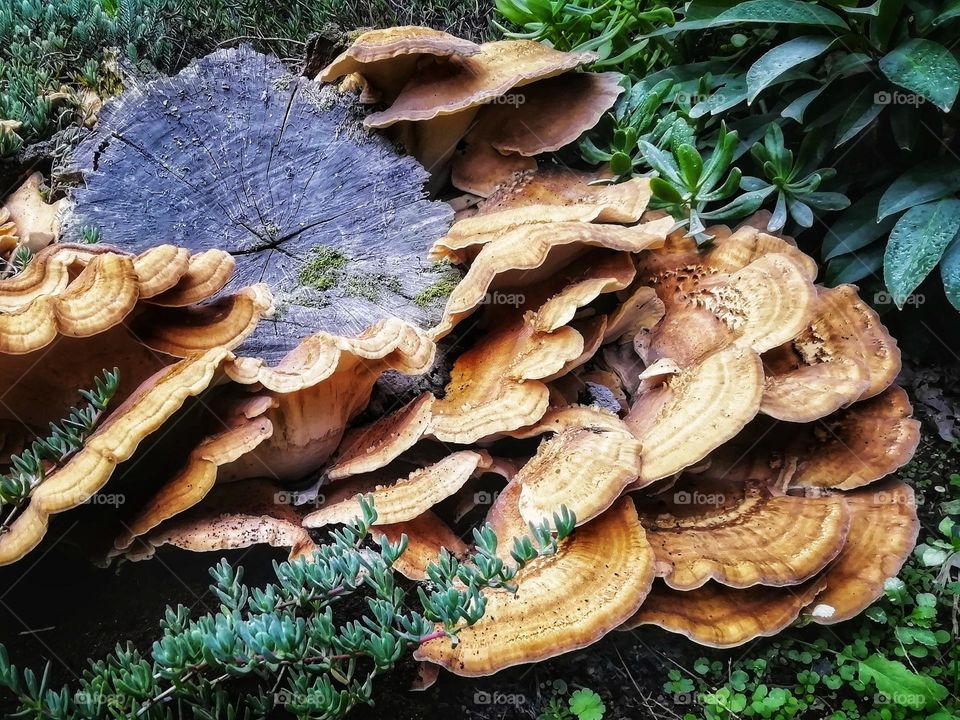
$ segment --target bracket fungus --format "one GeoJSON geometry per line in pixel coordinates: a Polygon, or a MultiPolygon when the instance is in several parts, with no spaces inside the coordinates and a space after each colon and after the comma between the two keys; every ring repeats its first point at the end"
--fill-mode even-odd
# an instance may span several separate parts
{"type": "Polygon", "coordinates": [[[555,555],[536,560],[518,573],[515,579],[517,593],[500,590],[484,591],[486,611],[478,622],[459,631],[456,646],[446,636],[426,643],[415,652],[415,658],[438,664],[460,675],[473,676],[488,675],[507,667],[542,660],[592,644],[634,614],[649,592],[654,576],[653,554],[630,500],[621,500],[605,513],[577,529],[571,537],[563,541],[555,555]]]}
{"type": "Polygon", "coordinates": [[[865,608],[904,562],[915,540],[917,521],[910,488],[884,479],[912,456],[920,432],[904,391],[892,384],[901,363],[896,344],[851,285],[827,290],[814,285],[817,267],[790,239],[763,232],[759,215],[736,228],[714,227],[712,247],[701,249],[661,211],[649,211],[650,180],[563,169],[535,156],[569,143],[613,103],[622,90],[614,77],[575,72],[592,54],[564,53],[527,41],[474,44],[438,31],[410,27],[364,33],[319,76],[326,83],[347,75],[379,109],[362,119],[350,96],[288,74],[279,63],[245,48],[216,52],[175,76],[129,90],[107,105],[74,159],[84,181],[63,226],[68,241],[93,224],[117,247],[61,243],[40,251],[21,275],[0,282],[0,367],[9,381],[0,418],[0,445],[6,465],[101,367],[120,367],[117,403],[79,447],[51,463],[11,524],[0,527],[0,565],[18,560],[43,538],[50,517],[84,503],[113,477],[124,482],[135,454],[199,405],[197,426],[175,438],[179,454],[147,478],[110,539],[112,555],[140,559],[168,544],[200,552],[268,543],[305,555],[315,547],[307,529],[345,522],[358,512],[358,497],[373,495],[378,517],[373,535],[410,541],[396,568],[412,579],[426,579],[428,562],[442,549],[464,559],[470,549],[457,533],[482,513],[499,540],[495,552],[477,535],[477,546],[509,563],[513,540],[533,532],[549,551],[518,570],[515,591],[485,589],[486,614],[457,636],[429,639],[415,655],[462,675],[483,675],[587,646],[615,628],[652,624],[722,648],[778,632],[804,613],[819,622],[840,622],[865,608]],[[462,138],[466,150],[454,160],[453,182],[486,196],[452,225],[452,207],[426,199],[425,184],[443,182],[364,127],[390,128],[420,160],[444,164],[462,138]],[[440,280],[448,263],[465,270],[442,310],[413,300],[440,280]],[[556,538],[540,522],[562,506],[577,516],[556,538]],[[388,373],[427,377],[393,394],[376,383],[388,373]],[[154,237],[188,238],[187,247],[153,244],[154,237]],[[291,483],[316,481],[292,503],[291,483]],[[439,342],[450,364],[434,368],[439,342]],[[551,101],[561,87],[570,103],[551,101]]]}
{"type": "Polygon", "coordinates": [[[843,497],[836,495],[820,497],[797,497],[775,494],[760,483],[708,483],[702,479],[674,484],[669,495],[635,499],[641,518],[659,562],[666,568],[665,581],[673,589],[690,590],[700,587],[710,580],[735,588],[763,585],[780,586],[798,584],[818,573],[841,552],[849,529],[850,519],[843,497]]]}
{"type": "Polygon", "coordinates": [[[53,203],[47,203],[41,192],[43,177],[40,172],[35,172],[13,193],[6,200],[3,205],[5,217],[15,225],[18,243],[33,252],[37,252],[56,240],[60,233],[60,217],[66,205],[66,200],[60,200],[53,203]]]}

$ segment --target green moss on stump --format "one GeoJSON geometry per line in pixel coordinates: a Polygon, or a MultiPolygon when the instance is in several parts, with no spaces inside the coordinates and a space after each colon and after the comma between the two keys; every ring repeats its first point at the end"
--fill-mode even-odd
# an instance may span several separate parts
{"type": "Polygon", "coordinates": [[[323,291],[331,289],[337,284],[341,272],[348,262],[348,257],[340,251],[327,247],[317,247],[312,250],[310,257],[302,267],[298,276],[301,284],[323,291]]]}

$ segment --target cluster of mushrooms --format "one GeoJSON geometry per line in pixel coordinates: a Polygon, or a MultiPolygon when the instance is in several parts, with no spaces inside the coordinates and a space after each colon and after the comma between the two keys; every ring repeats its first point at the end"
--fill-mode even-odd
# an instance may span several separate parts
{"type": "Polygon", "coordinates": [[[133,500],[107,513],[90,545],[100,560],[149,558],[164,543],[202,552],[269,542],[302,556],[314,547],[309,530],[344,522],[357,514],[361,495],[374,499],[378,535],[410,541],[396,568],[418,581],[443,547],[458,557],[469,553],[464,517],[491,524],[506,560],[516,539],[564,505],[576,515],[577,528],[554,555],[536,560],[518,574],[516,594],[491,589],[484,618],[460,633],[457,645],[442,637],[420,646],[417,658],[463,675],[483,675],[587,646],[613,630],[655,625],[713,647],[729,647],[778,632],[801,617],[823,624],[849,619],[872,603],[911,552],[919,527],[911,488],[886,477],[910,459],[920,436],[904,391],[893,384],[901,364],[896,344],[852,285],[830,289],[815,285],[816,264],[787,237],[769,235],[761,215],[734,229],[714,226],[710,248],[701,251],[665,214],[648,210],[649,181],[641,177],[614,184],[603,175],[538,164],[531,156],[567,144],[609,108],[620,89],[603,76],[569,72],[586,59],[522,41],[478,45],[419,27],[367,33],[320,75],[324,81],[341,78],[388,107],[367,117],[371,127],[397,126],[398,136],[421,160],[452,164],[453,184],[473,194],[446,235],[433,243],[429,256],[465,268],[436,326],[427,332],[397,317],[381,320],[356,337],[312,334],[277,365],[242,353],[241,343],[274,308],[269,288],[257,285],[217,296],[235,270],[231,255],[213,250],[195,254],[165,244],[136,256],[107,247],[52,244],[19,276],[0,283],[0,363],[9,382],[0,409],[2,457],[14,454],[103,367],[119,366],[121,385],[113,409],[86,443],[33,491],[26,509],[0,536],[0,564],[16,561],[38,546],[52,516],[82,506],[123,476],[133,500]],[[417,376],[433,368],[438,346],[453,360],[447,385],[372,417],[366,409],[378,379],[388,372],[417,376]],[[323,482],[298,505],[287,488],[313,474],[323,482]],[[157,457],[169,435],[181,450],[171,471],[157,457]],[[523,85],[527,103],[489,103],[523,85]],[[563,74],[563,103],[555,103],[555,78],[563,74]]]}

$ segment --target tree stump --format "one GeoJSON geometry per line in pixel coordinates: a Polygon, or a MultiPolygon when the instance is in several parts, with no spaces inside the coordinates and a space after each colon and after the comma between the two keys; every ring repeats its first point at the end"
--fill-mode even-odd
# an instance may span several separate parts
{"type": "Polygon", "coordinates": [[[449,285],[449,269],[435,266],[426,255],[433,240],[445,234],[453,215],[448,205],[426,199],[423,187],[429,175],[414,159],[401,156],[386,139],[363,130],[353,97],[292,74],[276,59],[244,47],[214,52],[177,74],[127,91],[103,109],[97,128],[79,146],[72,161],[83,182],[74,192],[75,205],[65,223],[64,240],[78,241],[84,228],[97,228],[103,242],[136,252],[160,243],[174,243],[197,251],[212,248],[228,249],[238,263],[230,288],[266,281],[274,293],[278,310],[238,351],[276,361],[305,336],[320,330],[343,334],[357,333],[382,316],[395,315],[425,326],[435,323],[443,302],[436,289],[449,285]]]}

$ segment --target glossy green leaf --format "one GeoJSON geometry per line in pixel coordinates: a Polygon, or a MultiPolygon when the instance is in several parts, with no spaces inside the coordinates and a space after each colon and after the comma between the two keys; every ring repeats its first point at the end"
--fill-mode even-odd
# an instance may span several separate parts
{"type": "Polygon", "coordinates": [[[878,221],[876,209],[883,189],[877,189],[857,201],[832,224],[823,241],[821,252],[824,260],[829,260],[865,247],[879,238],[888,234],[895,223],[896,218],[891,216],[878,221]]]}
{"type": "Polygon", "coordinates": [[[891,232],[884,256],[884,281],[898,308],[902,308],[908,297],[938,263],[947,246],[960,230],[960,200],[950,198],[910,208],[898,221],[891,232]]]}
{"type": "Polygon", "coordinates": [[[960,89],[960,64],[950,50],[938,43],[927,39],[914,38],[899,46],[882,58],[879,63],[880,69],[892,82],[923,97],[945,111],[949,111],[953,104],[960,89]]]}
{"type": "Polygon", "coordinates": [[[748,102],[752,103],[761,92],[787,71],[824,53],[835,42],[833,37],[822,35],[809,35],[795,38],[771,49],[752,64],[746,74],[746,80],[748,92],[748,102]]]}
{"type": "Polygon", "coordinates": [[[877,273],[883,265],[884,249],[882,245],[878,244],[860,251],[834,258],[828,262],[825,273],[826,284],[832,287],[846,283],[855,283],[866,277],[877,273]]]}
{"type": "Polygon", "coordinates": [[[682,21],[670,27],[659,29],[640,37],[651,37],[671,34],[680,31],[699,30],[741,23],[782,24],[831,28],[838,30],[846,30],[850,28],[839,15],[820,5],[800,0],[746,0],[735,5],[712,17],[699,17],[682,21]]]}
{"type": "Polygon", "coordinates": [[[940,269],[946,295],[949,301],[956,309],[960,310],[960,236],[956,236],[947,248],[942,257],[940,269]]]}
{"type": "Polygon", "coordinates": [[[883,110],[886,106],[875,101],[874,85],[870,85],[864,88],[851,100],[837,123],[837,137],[834,145],[838,147],[853,139],[869,126],[883,110]]]}
{"type": "Polygon", "coordinates": [[[883,194],[877,207],[877,218],[880,219],[914,206],[942,198],[960,191],[960,162],[952,157],[941,158],[917,165],[898,177],[883,194]]]}

